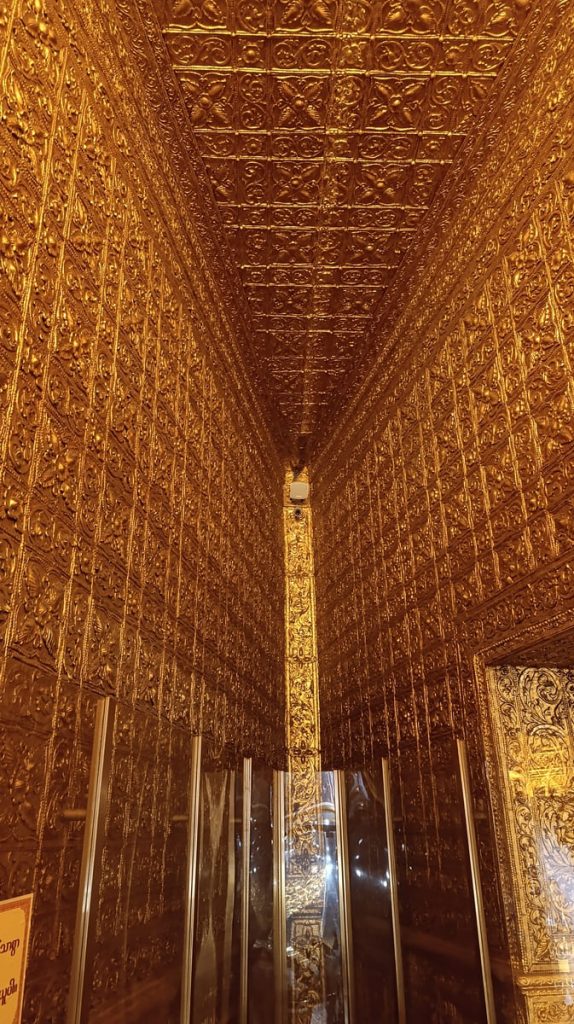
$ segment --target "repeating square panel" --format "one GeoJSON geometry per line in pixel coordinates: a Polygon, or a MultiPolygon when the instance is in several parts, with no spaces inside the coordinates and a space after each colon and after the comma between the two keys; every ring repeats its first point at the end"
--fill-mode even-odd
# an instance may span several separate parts
{"type": "Polygon", "coordinates": [[[289,420],[294,442],[304,422],[313,429],[348,369],[365,359],[373,315],[460,147],[473,126],[527,11],[524,4],[434,0],[423,4],[408,0],[198,0],[166,0],[165,42],[185,96],[198,145],[219,203],[254,318],[253,342],[269,374],[269,387],[284,409],[290,393],[297,394],[289,420]],[[325,370],[309,372],[334,356],[339,336],[353,339],[346,358],[325,370]],[[288,362],[305,395],[293,389],[288,362]],[[267,361],[270,352],[277,352],[272,369],[267,361]]]}

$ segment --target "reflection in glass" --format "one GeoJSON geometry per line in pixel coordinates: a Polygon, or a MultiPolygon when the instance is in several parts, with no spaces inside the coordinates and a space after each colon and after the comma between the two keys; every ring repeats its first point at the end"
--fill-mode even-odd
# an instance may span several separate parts
{"type": "Polygon", "coordinates": [[[289,1024],[345,1024],[341,926],[339,908],[339,872],[335,804],[335,778],[332,772],[319,773],[302,764],[298,771],[290,774],[287,786],[285,844],[285,900],[287,920],[286,979],[288,995],[289,1024]]]}
{"type": "Polygon", "coordinates": [[[273,829],[272,816],[273,794],[273,770],[255,767],[253,771],[252,782],[250,865],[250,894],[248,960],[248,1024],[272,1024],[274,1017],[273,909],[273,829]]]}
{"type": "Polygon", "coordinates": [[[181,973],[184,921],[184,888],[190,745],[189,734],[145,711],[118,704],[114,724],[113,756],[109,787],[109,804],[103,848],[100,883],[97,895],[97,920],[94,946],[89,1018],[90,1024],[141,1024],[161,1020],[163,1024],[176,1024],[179,1020],[181,973]]]}
{"type": "Polygon", "coordinates": [[[197,911],[194,941],[192,1015],[193,1024],[236,1024],[239,1012],[241,940],[241,886],[242,784],[241,773],[230,770],[203,770],[201,776],[198,844],[197,911]]]}
{"type": "Polygon", "coordinates": [[[390,1024],[397,1019],[397,1011],[389,861],[386,834],[382,771],[357,771],[345,773],[350,898],[352,930],[352,947],[354,963],[354,996],[356,1020],[364,1024],[386,1021],[390,1024]]]}
{"type": "Polygon", "coordinates": [[[395,794],[394,807],[400,810],[400,820],[395,819],[395,843],[399,884],[402,947],[408,1020],[432,1020],[441,1014],[444,1005],[452,1007],[452,1019],[470,1024],[484,1024],[486,1017],[482,972],[457,747],[452,735],[435,735],[427,772],[421,774],[417,760],[407,746],[401,749],[393,779],[400,791],[395,794]]]}

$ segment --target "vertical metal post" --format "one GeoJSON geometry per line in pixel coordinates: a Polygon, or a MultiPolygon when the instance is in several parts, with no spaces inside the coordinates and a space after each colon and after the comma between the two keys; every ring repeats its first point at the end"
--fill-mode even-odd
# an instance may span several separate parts
{"type": "Polygon", "coordinates": [[[185,881],[185,911],[182,974],[180,1014],[180,1024],[190,1024],[192,1008],[193,959],[196,912],[197,874],[198,860],[198,837],[200,797],[202,736],[194,736],[192,740],[191,747],[188,804],[187,859],[185,881]]]}
{"type": "Polygon", "coordinates": [[[486,1015],[487,1024],[496,1024],[496,1015],[489,949],[488,944],[486,922],[480,877],[480,866],[477,839],[473,811],[471,786],[466,745],[464,739],[457,739],[457,749],[462,792],[465,823],[469,854],[472,886],[477,928],[486,1015]]]}
{"type": "Polygon", "coordinates": [[[274,866],[273,941],[275,988],[275,1024],[286,1024],[287,1016],[287,979],[286,975],[287,951],[287,934],[285,884],[285,772],[275,770],[273,774],[273,862],[274,866]]]}
{"type": "Polygon", "coordinates": [[[242,889],[241,912],[241,962],[240,985],[240,1013],[239,1018],[240,1024],[248,1024],[248,990],[249,968],[249,923],[250,901],[250,859],[251,837],[252,785],[252,758],[244,758],[243,763],[242,835],[242,889]]]}
{"type": "Polygon", "coordinates": [[[398,1024],[406,1024],[406,1003],[405,996],[399,909],[397,868],[392,805],[392,794],[389,759],[382,758],[382,771],[385,819],[388,856],[389,883],[390,887],[395,971],[397,1002],[398,1024]]]}
{"type": "Polygon", "coordinates": [[[343,983],[345,1024],[354,1024],[355,1019],[354,1000],[354,972],[350,893],[350,879],[348,849],[347,806],[344,771],[334,770],[335,817],[337,845],[339,904],[339,913],[341,932],[341,950],[343,983]]]}
{"type": "Polygon", "coordinates": [[[113,731],[116,709],[115,703],[110,696],[99,700],[96,707],[94,738],[91,761],[78,899],[72,957],[71,977],[67,1013],[67,1024],[86,1024],[88,1018],[96,919],[97,900],[101,871],[101,860],[109,798],[109,786],[113,747],[113,731]]]}

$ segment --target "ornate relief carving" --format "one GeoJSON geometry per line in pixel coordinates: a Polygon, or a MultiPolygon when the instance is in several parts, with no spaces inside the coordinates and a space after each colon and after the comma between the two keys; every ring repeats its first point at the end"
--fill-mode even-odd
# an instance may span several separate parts
{"type": "Polygon", "coordinates": [[[289,471],[285,484],[284,523],[286,579],[286,670],[287,740],[289,779],[286,814],[285,902],[287,918],[288,945],[294,952],[290,954],[289,1017],[291,1024],[307,1024],[316,1005],[323,1005],[325,987],[322,919],[325,907],[324,843],[321,818],[324,796],[321,775],[317,658],[317,646],[315,626],[315,590],[313,556],[312,511],[309,503],[296,507],[289,501],[289,486],[294,476],[289,471]]]}
{"type": "Polygon", "coordinates": [[[183,906],[186,836],[181,821],[186,816],[190,750],[189,733],[148,713],[120,706],[117,713],[114,759],[110,788],[110,803],[103,854],[102,875],[97,912],[97,940],[95,949],[91,1004],[94,1020],[112,1020],[118,1012],[118,1000],[127,997],[136,1003],[143,998],[138,994],[146,982],[161,978],[163,982],[162,1002],[166,1020],[176,1020],[183,927],[183,906]]]}
{"type": "MultiPolygon", "coordinates": [[[[309,862],[317,855],[315,818],[320,801],[317,774],[320,770],[320,746],[317,663],[312,526],[311,509],[307,502],[304,507],[294,507],[287,498],[284,509],[284,523],[286,574],[286,694],[288,767],[291,774],[291,784],[289,788],[289,856],[292,863],[292,873],[299,874],[309,882],[309,862]]],[[[287,494],[292,475],[288,474],[285,489],[287,494]]]]}
{"type": "Polygon", "coordinates": [[[293,960],[294,966],[295,983],[292,988],[289,1011],[291,1024],[307,1024],[312,1018],[314,1008],[324,1006],[324,980],[325,968],[321,921],[321,917],[306,918],[302,916],[295,921],[291,932],[290,941],[294,950],[293,960]]]}
{"type": "MultiPolygon", "coordinates": [[[[522,67],[511,63],[504,73],[504,102],[489,111],[489,132],[468,157],[444,198],[442,220],[426,227],[382,308],[389,318],[374,370],[313,464],[322,737],[325,758],[350,766],[386,745],[401,763],[396,800],[404,815],[405,848],[413,850],[408,873],[413,910],[422,915],[439,883],[441,841],[436,800],[431,781],[440,738],[464,730],[470,752],[491,944],[500,960],[509,960],[503,904],[511,924],[516,901],[510,892],[500,896],[495,848],[504,842],[491,828],[481,733],[482,721],[474,686],[470,655],[479,649],[491,658],[520,630],[524,647],[572,621],[572,536],[568,524],[571,493],[573,386],[570,329],[572,318],[572,148],[574,57],[571,8],[565,4],[554,17],[542,4],[521,40],[522,67]]],[[[460,902],[444,899],[440,914],[460,914],[460,902]]],[[[433,930],[440,930],[439,914],[435,912],[433,930]]]]}
{"type": "MultiPolygon", "coordinates": [[[[280,510],[282,477],[258,404],[239,359],[239,317],[210,263],[209,242],[190,216],[186,180],[175,184],[159,113],[148,100],[136,35],[126,46],[123,18],[112,4],[11,0],[0,12],[0,251],[1,285],[0,418],[0,720],[3,738],[0,772],[5,825],[0,836],[0,887],[3,895],[36,889],[33,942],[26,1020],[55,1024],[63,1019],[83,825],[61,820],[61,809],[84,805],[93,700],[101,693],[117,694],[133,726],[125,745],[128,768],[136,774],[134,704],[151,711],[166,758],[178,735],[202,728],[229,749],[280,760],[284,750],[284,707],[278,682],[283,679],[283,554],[280,510]]],[[[121,943],[97,964],[100,977],[139,977],[163,955],[153,944],[153,930],[168,919],[171,863],[158,875],[163,840],[157,830],[139,866],[129,921],[118,904],[113,935],[132,934],[133,914],[149,915],[150,927],[140,930],[141,955],[121,943]]],[[[147,769],[146,792],[159,808],[166,764],[160,759],[147,769]]],[[[129,817],[139,782],[134,782],[121,812],[129,817]]]]}
{"type": "Polygon", "coordinates": [[[268,389],[287,420],[291,446],[315,433],[319,421],[334,410],[334,396],[351,370],[362,362],[370,342],[373,316],[468,131],[481,126],[481,113],[492,85],[528,12],[528,3],[411,3],[321,2],[179,3],[167,5],[161,0],[157,7],[166,45],[195,130],[192,145],[202,155],[241,275],[253,322],[255,356],[268,389]]]}
{"type": "Polygon", "coordinates": [[[574,833],[571,795],[574,769],[574,750],[572,734],[572,672],[568,669],[503,667],[487,671],[488,696],[506,833],[511,864],[508,878],[519,914],[519,926],[514,930],[519,944],[521,986],[526,990],[531,1020],[552,1019],[557,1006],[562,1006],[564,1020],[568,1019],[567,999],[574,997],[574,915],[574,833]]]}

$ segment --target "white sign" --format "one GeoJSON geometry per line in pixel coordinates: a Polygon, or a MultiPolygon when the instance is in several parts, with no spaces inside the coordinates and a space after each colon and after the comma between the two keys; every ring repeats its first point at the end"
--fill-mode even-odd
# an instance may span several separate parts
{"type": "Polygon", "coordinates": [[[27,962],[33,895],[29,894],[0,902],[0,1024],[20,1024],[22,1014],[24,986],[27,962]]]}

